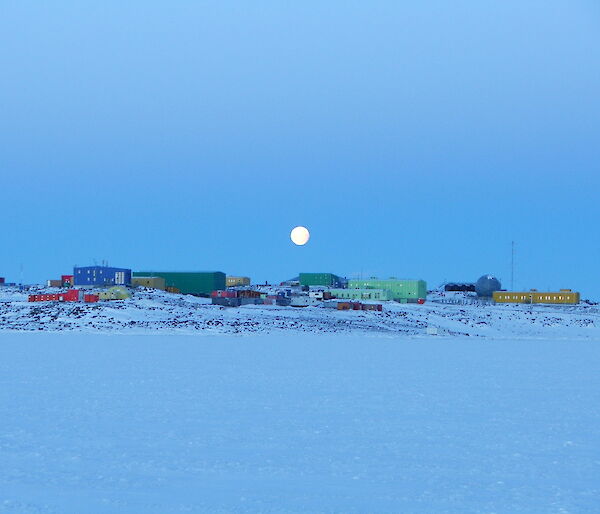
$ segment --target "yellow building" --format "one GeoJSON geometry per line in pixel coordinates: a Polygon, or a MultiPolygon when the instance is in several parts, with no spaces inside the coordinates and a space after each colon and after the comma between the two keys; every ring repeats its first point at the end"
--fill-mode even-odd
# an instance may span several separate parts
{"type": "Polygon", "coordinates": [[[535,289],[528,292],[498,291],[493,293],[493,300],[497,303],[514,303],[537,304],[578,304],[580,301],[580,292],[574,292],[570,289],[562,289],[557,292],[539,292],[535,289]]]}
{"type": "Polygon", "coordinates": [[[245,286],[249,286],[250,284],[250,278],[248,277],[236,276],[227,276],[226,279],[226,287],[245,286]]]}
{"type": "Polygon", "coordinates": [[[150,288],[156,289],[165,290],[166,286],[165,284],[165,280],[163,277],[147,276],[145,277],[132,277],[132,285],[134,286],[150,288]]]}

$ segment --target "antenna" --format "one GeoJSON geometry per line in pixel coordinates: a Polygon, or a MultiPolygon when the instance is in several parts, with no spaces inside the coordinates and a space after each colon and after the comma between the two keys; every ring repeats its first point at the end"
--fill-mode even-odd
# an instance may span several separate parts
{"type": "Polygon", "coordinates": [[[511,243],[511,290],[514,291],[514,259],[515,243],[513,240],[511,243]]]}

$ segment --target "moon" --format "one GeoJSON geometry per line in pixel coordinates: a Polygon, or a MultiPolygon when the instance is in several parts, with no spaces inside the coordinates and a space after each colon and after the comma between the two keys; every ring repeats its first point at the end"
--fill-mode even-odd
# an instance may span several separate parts
{"type": "Polygon", "coordinates": [[[310,233],[307,228],[302,226],[298,226],[293,228],[290,234],[290,237],[293,243],[299,246],[305,245],[309,241],[310,233]]]}

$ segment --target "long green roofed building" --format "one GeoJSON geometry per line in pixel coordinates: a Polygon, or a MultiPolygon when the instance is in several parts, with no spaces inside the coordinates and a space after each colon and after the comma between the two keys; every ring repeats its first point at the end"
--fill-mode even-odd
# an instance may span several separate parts
{"type": "Polygon", "coordinates": [[[420,280],[380,279],[373,278],[369,279],[357,279],[348,281],[348,289],[369,290],[367,289],[382,290],[388,290],[392,299],[402,303],[416,303],[420,299],[426,299],[427,291],[426,281],[420,280]]]}
{"type": "Polygon", "coordinates": [[[342,279],[338,276],[332,273],[299,273],[299,282],[301,286],[315,286],[338,287],[342,287],[342,279]]]}
{"type": "Polygon", "coordinates": [[[225,273],[217,271],[211,272],[171,272],[149,271],[138,271],[133,273],[134,277],[152,276],[153,277],[162,277],[165,281],[166,287],[174,287],[180,290],[182,294],[189,294],[199,296],[210,296],[211,292],[215,290],[224,290],[226,287],[226,277],[225,273]]]}
{"type": "Polygon", "coordinates": [[[337,289],[330,289],[329,291],[336,299],[344,299],[356,301],[361,300],[366,300],[389,301],[393,300],[393,296],[390,290],[384,289],[358,289],[341,288],[337,289]]]}

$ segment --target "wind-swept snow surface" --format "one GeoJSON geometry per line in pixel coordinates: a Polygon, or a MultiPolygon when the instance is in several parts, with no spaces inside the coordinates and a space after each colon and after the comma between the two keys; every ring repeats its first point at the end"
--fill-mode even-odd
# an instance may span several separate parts
{"type": "Polygon", "coordinates": [[[316,335],[285,333],[258,336],[114,335],[109,334],[0,332],[0,512],[37,513],[124,513],[230,512],[591,513],[600,510],[600,352],[597,340],[504,340],[476,338],[371,337],[356,335],[316,335]]]}

